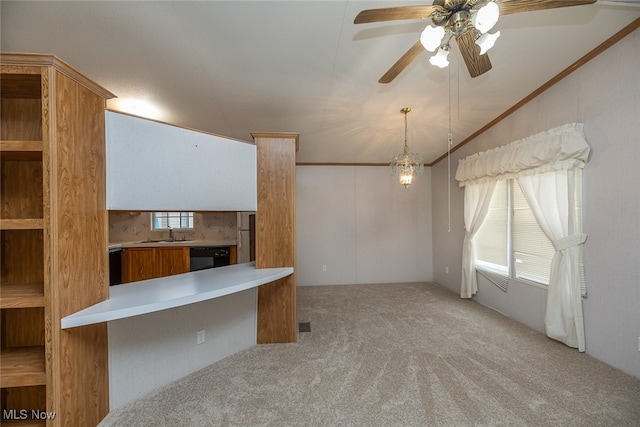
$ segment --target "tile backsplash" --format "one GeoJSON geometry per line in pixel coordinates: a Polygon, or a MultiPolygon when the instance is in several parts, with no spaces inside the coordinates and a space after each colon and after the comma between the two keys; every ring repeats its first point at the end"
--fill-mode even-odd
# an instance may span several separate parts
{"type": "MultiPolygon", "coordinates": [[[[135,242],[146,240],[156,240],[169,238],[169,232],[165,230],[161,231],[151,230],[151,212],[120,212],[116,213],[109,213],[109,243],[135,242]]],[[[173,230],[175,240],[237,240],[237,214],[233,212],[211,212],[199,213],[195,212],[194,217],[194,230],[173,230]]]]}

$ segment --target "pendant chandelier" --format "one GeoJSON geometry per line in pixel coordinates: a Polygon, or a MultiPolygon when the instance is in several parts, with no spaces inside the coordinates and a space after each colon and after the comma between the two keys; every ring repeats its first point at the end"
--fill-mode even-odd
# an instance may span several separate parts
{"type": "Polygon", "coordinates": [[[411,111],[411,107],[405,107],[400,110],[404,115],[405,126],[404,141],[404,148],[403,153],[399,154],[391,160],[390,165],[391,174],[394,175],[397,171],[399,179],[399,182],[407,189],[412,182],[414,175],[418,175],[423,173],[424,169],[423,157],[419,154],[409,152],[407,141],[407,114],[411,111]]]}

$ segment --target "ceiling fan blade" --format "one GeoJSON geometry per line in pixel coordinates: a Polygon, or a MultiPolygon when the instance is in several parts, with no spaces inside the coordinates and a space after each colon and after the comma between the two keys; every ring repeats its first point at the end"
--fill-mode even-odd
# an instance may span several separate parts
{"type": "Polygon", "coordinates": [[[474,31],[466,31],[457,37],[458,46],[467,67],[472,78],[480,75],[490,70],[492,66],[487,54],[479,55],[480,47],[475,42],[474,31]]]}
{"type": "Polygon", "coordinates": [[[412,19],[424,19],[431,15],[434,10],[439,9],[437,6],[427,5],[423,6],[411,6],[395,7],[375,9],[364,10],[359,13],[354,20],[354,24],[377,22],[386,21],[412,19]]]}
{"type": "Polygon", "coordinates": [[[419,39],[387,72],[379,79],[379,83],[389,83],[398,75],[421,53],[425,50],[419,39]]]}
{"type": "Polygon", "coordinates": [[[500,15],[514,14],[517,13],[542,10],[556,8],[584,5],[596,3],[597,0],[577,0],[573,1],[569,0],[496,0],[496,3],[499,5],[500,15]]]}

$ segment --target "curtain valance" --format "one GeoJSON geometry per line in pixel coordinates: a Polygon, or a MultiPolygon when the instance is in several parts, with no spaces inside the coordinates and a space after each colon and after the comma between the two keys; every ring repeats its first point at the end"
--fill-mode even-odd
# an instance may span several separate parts
{"type": "Polygon", "coordinates": [[[588,159],[590,148],[585,138],[582,123],[570,123],[515,141],[506,145],[472,155],[460,160],[455,178],[459,181],[460,186],[516,177],[523,175],[529,175],[554,171],[573,169],[577,167],[582,168],[588,159]]]}

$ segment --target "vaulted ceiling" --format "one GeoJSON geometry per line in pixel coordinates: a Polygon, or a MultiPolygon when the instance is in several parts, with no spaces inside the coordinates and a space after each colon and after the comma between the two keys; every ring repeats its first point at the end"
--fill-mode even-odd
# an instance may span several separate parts
{"type": "Polygon", "coordinates": [[[354,17],[363,9],[432,3],[411,1],[143,1],[29,2],[4,0],[0,3],[2,52],[53,53],[119,97],[108,102],[110,109],[146,115],[127,101],[144,100],[157,107],[151,118],[250,142],[250,132],[298,132],[301,136],[298,163],[384,163],[403,149],[405,121],[400,109],[409,105],[408,141],[411,151],[422,153],[429,164],[447,151],[447,134],[450,122],[455,145],[474,133],[640,16],[640,1],[609,1],[583,6],[502,16],[495,28],[502,33],[490,54],[493,70],[471,79],[453,43],[449,68],[434,68],[428,61],[430,54],[425,51],[390,84],[378,84],[378,79],[417,41],[426,22],[413,20],[354,25],[354,17]]]}

